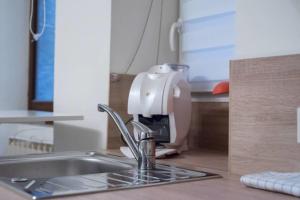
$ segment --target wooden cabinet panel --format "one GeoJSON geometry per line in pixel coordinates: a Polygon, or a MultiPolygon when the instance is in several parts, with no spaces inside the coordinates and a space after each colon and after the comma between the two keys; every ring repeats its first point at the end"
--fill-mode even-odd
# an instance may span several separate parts
{"type": "Polygon", "coordinates": [[[297,107],[300,106],[300,55],[290,55],[286,56],[282,56],[263,58],[236,60],[231,62],[230,77],[230,162],[230,171],[233,173],[241,174],[267,170],[290,171],[299,171],[300,167],[300,144],[298,144],[296,139],[297,135],[296,112],[297,107]]]}

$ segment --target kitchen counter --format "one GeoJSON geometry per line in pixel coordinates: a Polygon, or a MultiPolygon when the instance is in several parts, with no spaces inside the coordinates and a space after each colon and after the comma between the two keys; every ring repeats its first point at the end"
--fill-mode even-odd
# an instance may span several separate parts
{"type": "Polygon", "coordinates": [[[84,117],[80,115],[76,115],[60,113],[52,112],[39,111],[31,110],[0,110],[0,123],[33,123],[46,122],[61,121],[82,120],[84,119],[84,117]]]}
{"type": "MultiPolygon", "coordinates": [[[[290,200],[298,199],[298,198],[286,195],[248,188],[239,183],[239,176],[235,175],[229,175],[227,171],[227,156],[228,155],[216,152],[211,152],[196,150],[198,151],[192,151],[167,159],[157,161],[160,163],[173,164],[178,166],[196,170],[201,170],[221,174],[223,178],[214,179],[190,182],[142,188],[138,189],[124,190],[109,192],[89,194],[74,196],[55,198],[57,200],[112,200],[110,199],[119,200],[129,199],[132,200],[136,199],[151,200],[164,199],[181,200],[185,199],[198,200],[233,200],[237,199],[246,200],[290,200]]],[[[0,187],[0,199],[6,199],[23,200],[26,199],[7,189],[0,187]]],[[[116,152],[108,152],[112,154],[116,152]]]]}

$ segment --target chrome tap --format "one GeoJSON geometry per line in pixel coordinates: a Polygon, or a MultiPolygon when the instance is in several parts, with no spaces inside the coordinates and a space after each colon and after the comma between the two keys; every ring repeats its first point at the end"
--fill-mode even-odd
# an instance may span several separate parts
{"type": "Polygon", "coordinates": [[[135,140],[129,132],[125,124],[121,118],[118,113],[117,113],[109,107],[105,105],[101,104],[98,104],[98,111],[103,112],[107,112],[114,121],[122,135],[129,148],[133,154],[138,163],[138,168],[141,170],[147,170],[154,169],[155,167],[155,141],[153,135],[153,131],[142,123],[135,121],[132,122],[132,124],[136,129],[138,132],[138,141],[136,142],[135,140]]]}

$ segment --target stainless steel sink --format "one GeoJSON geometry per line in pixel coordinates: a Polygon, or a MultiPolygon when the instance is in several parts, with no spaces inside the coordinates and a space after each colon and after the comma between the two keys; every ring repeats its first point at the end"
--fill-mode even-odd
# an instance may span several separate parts
{"type": "Polygon", "coordinates": [[[167,165],[157,165],[155,170],[138,170],[135,160],[130,160],[114,156],[110,156],[97,153],[80,153],[66,153],[48,154],[8,157],[0,159],[0,183],[29,198],[36,199],[41,199],[69,195],[96,192],[101,192],[121,189],[125,189],[165,184],[220,177],[219,175],[205,172],[194,171],[167,165]]]}
{"type": "Polygon", "coordinates": [[[114,161],[110,159],[99,159],[99,157],[93,157],[84,155],[78,156],[73,156],[71,155],[67,157],[58,157],[60,156],[52,157],[45,157],[33,159],[28,160],[23,158],[18,159],[4,162],[0,162],[0,177],[6,177],[10,178],[15,177],[24,177],[32,179],[39,178],[45,178],[65,176],[73,176],[78,175],[99,173],[110,172],[116,172],[122,170],[130,169],[134,166],[114,161]]]}

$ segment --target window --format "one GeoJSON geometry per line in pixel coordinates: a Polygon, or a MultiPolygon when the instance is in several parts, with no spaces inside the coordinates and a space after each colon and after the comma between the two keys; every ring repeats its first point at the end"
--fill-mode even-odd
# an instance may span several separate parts
{"type": "Polygon", "coordinates": [[[229,61],[234,56],[235,48],[235,29],[234,25],[235,19],[235,0],[180,0],[180,17],[183,23],[180,42],[181,43],[180,58],[180,62],[190,66],[189,80],[192,87],[192,91],[197,92],[210,92],[215,84],[220,81],[229,79],[229,61]]]}
{"type": "MultiPolygon", "coordinates": [[[[28,108],[32,110],[38,110],[53,111],[53,103],[54,81],[54,56],[55,34],[55,0],[45,0],[46,16],[46,20],[45,29],[43,34],[38,41],[32,42],[32,38],[30,38],[31,42],[30,43],[30,67],[29,78],[30,82],[29,87],[29,99],[28,108]]],[[[42,29],[44,22],[44,17],[43,0],[35,0],[34,3],[34,13],[33,24],[35,24],[34,31],[39,33],[42,29]]]]}

